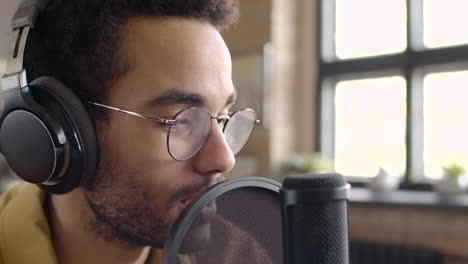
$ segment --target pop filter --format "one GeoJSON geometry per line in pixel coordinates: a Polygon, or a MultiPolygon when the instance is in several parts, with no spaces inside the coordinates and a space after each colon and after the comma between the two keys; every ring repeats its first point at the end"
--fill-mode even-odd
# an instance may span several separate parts
{"type": "Polygon", "coordinates": [[[247,263],[268,264],[283,264],[283,252],[281,212],[279,193],[281,185],[277,182],[266,178],[256,177],[244,177],[225,181],[211,187],[200,197],[187,206],[174,223],[164,247],[161,259],[161,264],[183,264],[187,263],[194,264],[243,264],[247,263]]]}

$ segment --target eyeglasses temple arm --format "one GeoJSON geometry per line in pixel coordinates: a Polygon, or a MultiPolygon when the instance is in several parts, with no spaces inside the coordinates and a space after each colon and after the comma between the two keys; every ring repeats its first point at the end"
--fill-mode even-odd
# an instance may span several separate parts
{"type": "Polygon", "coordinates": [[[124,113],[138,117],[151,120],[165,124],[172,124],[176,121],[175,120],[171,120],[155,117],[145,115],[130,111],[114,107],[98,103],[94,102],[89,102],[90,104],[108,109],[124,113]]]}

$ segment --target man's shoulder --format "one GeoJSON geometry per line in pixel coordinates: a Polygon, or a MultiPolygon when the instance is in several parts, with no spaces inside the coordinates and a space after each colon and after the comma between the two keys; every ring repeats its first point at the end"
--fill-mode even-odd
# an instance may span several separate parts
{"type": "Polygon", "coordinates": [[[29,183],[20,183],[15,186],[0,195],[0,229],[6,225],[9,226],[18,224],[18,219],[35,215],[42,210],[44,199],[44,192],[40,190],[37,186],[29,183]]]}
{"type": "Polygon", "coordinates": [[[4,209],[10,204],[17,199],[19,199],[23,196],[28,195],[32,192],[30,191],[35,188],[35,186],[31,186],[31,184],[25,183],[20,183],[0,195],[0,215],[1,215],[4,209]]]}
{"type": "Polygon", "coordinates": [[[55,253],[50,238],[50,234],[46,216],[44,211],[45,193],[40,188],[35,185],[27,183],[21,183],[12,188],[0,196],[0,264],[7,263],[56,263],[55,253]]]}
{"type": "Polygon", "coordinates": [[[24,184],[18,184],[0,195],[0,212],[13,200],[20,195],[21,192],[24,187],[24,184]]]}

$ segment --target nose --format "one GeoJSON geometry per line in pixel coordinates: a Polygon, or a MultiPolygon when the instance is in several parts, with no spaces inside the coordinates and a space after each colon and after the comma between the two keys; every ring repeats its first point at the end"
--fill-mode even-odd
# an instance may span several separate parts
{"type": "Polygon", "coordinates": [[[216,174],[225,173],[231,170],[235,163],[235,158],[233,153],[228,145],[224,135],[219,125],[213,121],[211,129],[210,134],[205,144],[198,154],[194,158],[193,163],[195,168],[200,174],[207,175],[212,175],[216,174]]]}

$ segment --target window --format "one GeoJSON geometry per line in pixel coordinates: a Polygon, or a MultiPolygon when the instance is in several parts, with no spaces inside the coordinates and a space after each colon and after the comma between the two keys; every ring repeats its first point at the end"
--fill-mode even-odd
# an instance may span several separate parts
{"type": "Polygon", "coordinates": [[[405,169],[405,145],[404,141],[405,131],[406,102],[405,81],[400,75],[389,77],[342,81],[338,82],[335,87],[335,122],[336,126],[334,135],[335,139],[335,169],[346,175],[373,176],[380,166],[385,167],[391,174],[402,174],[405,169]],[[347,131],[342,134],[338,131],[347,131]]]}
{"type": "Polygon", "coordinates": [[[0,58],[0,77],[1,77],[5,74],[6,70],[6,59],[2,58],[0,58]]]}
{"type": "Polygon", "coordinates": [[[457,71],[455,72],[435,73],[427,74],[423,80],[424,94],[424,106],[423,110],[424,128],[424,167],[424,175],[431,178],[437,178],[441,173],[441,167],[448,164],[453,163],[462,164],[466,167],[468,163],[468,93],[468,71],[457,71]]]}
{"type": "Polygon", "coordinates": [[[430,183],[442,176],[441,167],[456,163],[468,169],[468,30],[465,25],[466,17],[464,11],[468,9],[468,0],[391,0],[321,0],[319,10],[320,21],[319,26],[319,108],[318,151],[333,160],[337,172],[364,181],[376,175],[381,167],[394,176],[403,176],[406,183],[430,183]]]}

